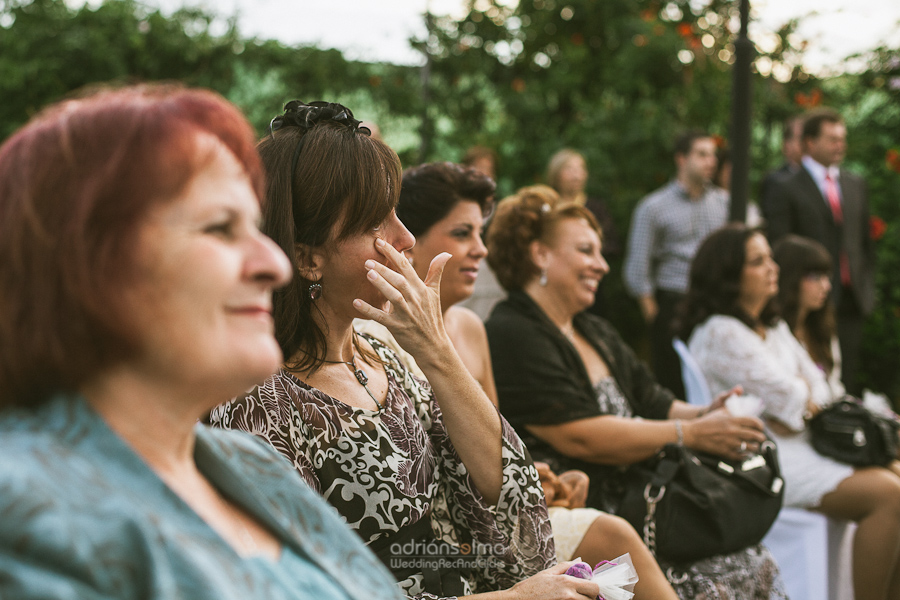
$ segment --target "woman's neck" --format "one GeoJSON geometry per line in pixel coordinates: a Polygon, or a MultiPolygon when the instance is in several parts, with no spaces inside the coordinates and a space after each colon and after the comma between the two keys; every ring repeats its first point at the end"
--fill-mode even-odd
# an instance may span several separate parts
{"type": "Polygon", "coordinates": [[[768,300],[765,301],[753,302],[744,301],[740,302],[740,307],[753,321],[758,322],[768,300]]]}
{"type": "Polygon", "coordinates": [[[567,307],[565,302],[535,280],[526,285],[524,290],[541,309],[554,324],[564,332],[571,332],[573,329],[573,320],[576,313],[571,312],[567,307]]]}
{"type": "MultiPolygon", "coordinates": [[[[353,321],[352,317],[345,318],[329,310],[327,306],[323,306],[320,312],[313,311],[313,318],[320,331],[324,332],[325,342],[325,360],[331,361],[350,362],[355,353],[353,342],[354,338],[353,321]]],[[[300,353],[309,353],[311,349],[303,348],[300,353]]]]}
{"type": "Polygon", "coordinates": [[[563,202],[571,202],[582,206],[586,204],[586,193],[583,191],[571,191],[573,192],[560,193],[560,200],[563,202]]]}
{"type": "Polygon", "coordinates": [[[142,378],[122,369],[116,369],[83,387],[82,392],[88,402],[114,432],[119,435],[161,478],[178,477],[196,469],[193,457],[195,437],[194,428],[199,419],[216,404],[215,400],[208,402],[197,401],[205,395],[198,390],[181,389],[168,383],[142,378]]]}
{"type": "Polygon", "coordinates": [[[808,342],[808,333],[806,325],[806,319],[808,315],[808,311],[799,309],[795,325],[793,329],[793,333],[798,340],[805,344],[808,342]]]}

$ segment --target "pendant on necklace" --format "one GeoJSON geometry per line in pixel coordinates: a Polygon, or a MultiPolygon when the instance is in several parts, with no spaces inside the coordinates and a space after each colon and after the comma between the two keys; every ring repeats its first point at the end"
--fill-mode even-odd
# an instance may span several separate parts
{"type": "Polygon", "coordinates": [[[366,386],[368,382],[368,378],[365,372],[360,368],[354,366],[354,374],[357,380],[361,385],[366,386]]]}

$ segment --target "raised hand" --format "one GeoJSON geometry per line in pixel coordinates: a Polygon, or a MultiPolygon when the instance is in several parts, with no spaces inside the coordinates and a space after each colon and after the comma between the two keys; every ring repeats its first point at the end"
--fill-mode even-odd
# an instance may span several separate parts
{"type": "Polygon", "coordinates": [[[373,260],[366,261],[367,275],[369,280],[389,302],[389,308],[385,310],[378,309],[360,299],[354,300],[354,306],[363,317],[379,322],[389,329],[399,344],[420,362],[441,359],[452,346],[444,328],[440,299],[440,282],[444,267],[451,257],[450,253],[441,253],[432,260],[425,281],[421,280],[406,257],[381,239],[375,239],[376,249],[388,260],[386,265],[373,260]]]}

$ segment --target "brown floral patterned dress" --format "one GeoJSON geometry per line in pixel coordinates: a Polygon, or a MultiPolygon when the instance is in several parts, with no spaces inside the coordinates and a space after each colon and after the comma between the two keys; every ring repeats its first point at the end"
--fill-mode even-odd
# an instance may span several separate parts
{"type": "MultiPolygon", "coordinates": [[[[464,576],[463,587],[466,594],[504,589],[556,563],[550,524],[538,475],[525,446],[508,423],[502,419],[502,454],[503,484],[497,505],[489,505],[475,488],[443,425],[440,408],[428,383],[410,374],[393,351],[372,337],[365,336],[382,360],[388,379],[388,394],[382,412],[351,407],[309,386],[284,369],[244,396],[214,409],[210,416],[211,425],[242,430],[261,436],[287,457],[308,483],[331,503],[368,545],[430,515],[435,540],[468,554],[476,550],[483,559],[464,576]]],[[[422,575],[417,572],[399,583],[402,591],[413,598],[434,598],[424,592],[422,575]]]]}

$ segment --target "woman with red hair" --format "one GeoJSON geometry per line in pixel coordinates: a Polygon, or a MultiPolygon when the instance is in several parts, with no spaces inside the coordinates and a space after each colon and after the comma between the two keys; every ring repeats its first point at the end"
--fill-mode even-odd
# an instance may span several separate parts
{"type": "Polygon", "coordinates": [[[336,516],[271,449],[245,434],[209,429],[196,423],[209,409],[271,375],[283,359],[273,333],[271,294],[291,278],[287,257],[258,228],[264,179],[250,126],[235,107],[211,92],[167,86],[109,90],[49,107],[0,148],[0,598],[306,599],[397,598],[396,588],[385,570],[336,516]]]}

